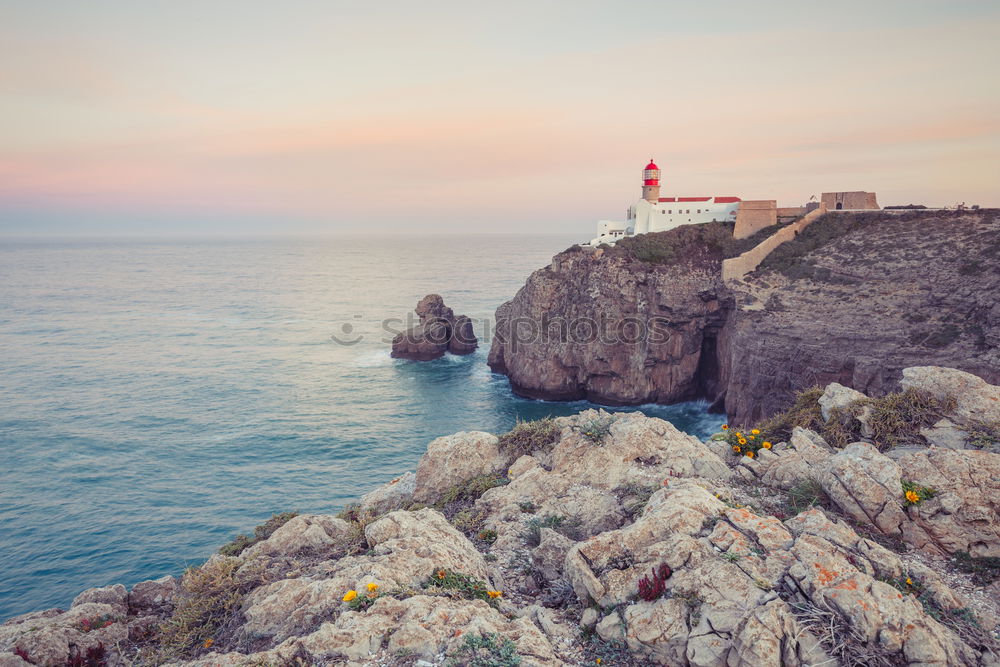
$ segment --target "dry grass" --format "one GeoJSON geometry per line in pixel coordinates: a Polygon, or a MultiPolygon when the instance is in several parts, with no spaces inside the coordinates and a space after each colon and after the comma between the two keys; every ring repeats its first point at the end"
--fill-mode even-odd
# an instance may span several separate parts
{"type": "Polygon", "coordinates": [[[818,386],[797,393],[793,406],[784,412],[775,415],[761,424],[760,429],[775,441],[787,441],[796,425],[819,433],[832,447],[841,448],[855,441],[869,441],[882,452],[903,444],[923,442],[920,429],[930,426],[955,409],[956,401],[951,397],[940,399],[929,393],[914,388],[876,398],[865,398],[845,408],[832,410],[829,421],[823,420],[818,400],[824,392],[818,386]],[[864,415],[865,425],[858,419],[864,415]]]}
{"type": "Polygon", "coordinates": [[[241,607],[246,594],[264,583],[262,570],[254,566],[242,567],[244,562],[236,557],[213,558],[200,567],[187,569],[182,579],[176,605],[170,617],[160,625],[155,634],[152,651],[148,655],[149,663],[158,664],[193,658],[210,650],[225,650],[236,646],[239,629],[243,621],[241,607]]]}
{"type": "Polygon", "coordinates": [[[796,619],[819,640],[824,649],[844,667],[904,667],[908,664],[904,656],[898,652],[890,652],[875,639],[869,641],[840,614],[827,608],[821,607],[809,601],[801,602],[794,601],[789,603],[796,619]]]}
{"type": "Polygon", "coordinates": [[[508,459],[508,464],[517,460],[520,456],[529,455],[538,451],[549,451],[558,440],[561,430],[552,417],[532,421],[518,421],[514,428],[509,432],[499,436],[499,447],[508,459]]]}

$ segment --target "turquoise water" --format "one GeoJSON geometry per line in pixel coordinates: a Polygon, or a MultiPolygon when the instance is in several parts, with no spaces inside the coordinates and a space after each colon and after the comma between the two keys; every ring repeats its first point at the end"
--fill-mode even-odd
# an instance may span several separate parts
{"type": "MultiPolygon", "coordinates": [[[[406,317],[421,296],[438,291],[455,310],[478,320],[478,334],[499,304],[513,296],[528,275],[575,240],[563,237],[470,237],[407,239],[286,239],[167,241],[0,241],[0,573],[0,617],[66,604],[84,588],[174,574],[202,560],[229,539],[279,511],[330,512],[415,465],[430,439],[461,430],[506,431],[517,420],[577,412],[588,403],[554,404],[512,397],[505,378],[491,374],[485,362],[488,344],[472,355],[418,363],[390,359],[382,320],[406,317]]],[[[696,403],[642,408],[700,436],[715,430],[721,420],[696,403]]]]}

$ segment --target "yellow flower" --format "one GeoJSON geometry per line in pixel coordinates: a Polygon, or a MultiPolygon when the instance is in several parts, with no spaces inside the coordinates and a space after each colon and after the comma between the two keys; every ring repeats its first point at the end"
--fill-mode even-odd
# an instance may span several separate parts
{"type": "Polygon", "coordinates": [[[488,594],[491,599],[495,599],[501,597],[503,592],[499,591],[487,591],[488,594]]]}
{"type": "Polygon", "coordinates": [[[920,499],[919,495],[915,492],[911,490],[907,490],[905,495],[906,500],[914,504],[918,503],[920,499]]]}
{"type": "Polygon", "coordinates": [[[759,435],[760,433],[761,432],[757,429],[752,429],[751,432],[754,435],[759,435]]]}
{"type": "Polygon", "coordinates": [[[438,570],[437,576],[438,578],[443,580],[445,578],[446,574],[444,570],[440,570],[439,572],[438,570]]]}
{"type": "Polygon", "coordinates": [[[770,449],[772,447],[772,443],[771,443],[768,441],[764,441],[762,445],[762,448],[766,449],[770,449]]]}
{"type": "Polygon", "coordinates": [[[741,437],[742,434],[741,433],[737,431],[735,434],[737,437],[741,437]]]}
{"type": "Polygon", "coordinates": [[[739,453],[741,452],[741,448],[738,446],[733,446],[732,448],[735,453],[739,453]]]}
{"type": "Polygon", "coordinates": [[[343,596],[343,601],[348,602],[354,600],[357,596],[357,592],[354,590],[350,590],[343,596]]]}
{"type": "Polygon", "coordinates": [[[747,438],[752,441],[755,440],[755,436],[751,435],[747,438]]]}
{"type": "Polygon", "coordinates": [[[913,584],[911,578],[907,577],[905,581],[906,584],[912,586],[913,584]]]}
{"type": "Polygon", "coordinates": [[[601,658],[597,658],[595,662],[599,665],[602,664],[602,660],[601,658]]]}
{"type": "Polygon", "coordinates": [[[744,438],[740,437],[738,440],[739,444],[741,445],[745,445],[747,442],[748,441],[744,438]]]}
{"type": "Polygon", "coordinates": [[[747,450],[746,455],[749,458],[753,458],[754,456],[754,452],[752,451],[748,451],[747,450]]]}
{"type": "Polygon", "coordinates": [[[204,641],[203,646],[205,649],[211,648],[214,643],[214,639],[210,638],[209,638],[204,641]]]}
{"type": "Polygon", "coordinates": [[[374,583],[367,583],[367,588],[369,592],[373,592],[378,589],[379,585],[374,583]]]}
{"type": "MultiPolygon", "coordinates": [[[[721,426],[722,430],[728,430],[729,428],[728,424],[724,424],[721,426]]],[[[601,659],[598,659],[598,663],[600,660],[601,659]]]]}

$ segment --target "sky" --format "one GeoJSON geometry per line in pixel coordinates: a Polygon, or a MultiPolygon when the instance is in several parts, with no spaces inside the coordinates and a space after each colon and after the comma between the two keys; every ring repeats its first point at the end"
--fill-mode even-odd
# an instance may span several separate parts
{"type": "Polygon", "coordinates": [[[1000,3],[956,0],[776,1],[507,1],[502,3],[362,1],[0,0],[0,235],[463,233],[592,233],[597,219],[619,219],[640,193],[640,171],[651,156],[663,170],[663,196],[741,196],[795,206],[824,191],[875,190],[881,205],[903,204],[1000,206],[1000,3]]]}

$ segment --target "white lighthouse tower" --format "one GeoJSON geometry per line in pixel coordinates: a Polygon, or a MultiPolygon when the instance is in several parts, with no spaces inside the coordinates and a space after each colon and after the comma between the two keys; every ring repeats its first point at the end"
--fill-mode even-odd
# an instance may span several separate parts
{"type": "Polygon", "coordinates": [[[644,200],[654,204],[658,202],[660,194],[660,177],[661,173],[659,168],[651,158],[650,162],[646,165],[643,171],[643,181],[642,196],[644,200]]]}

